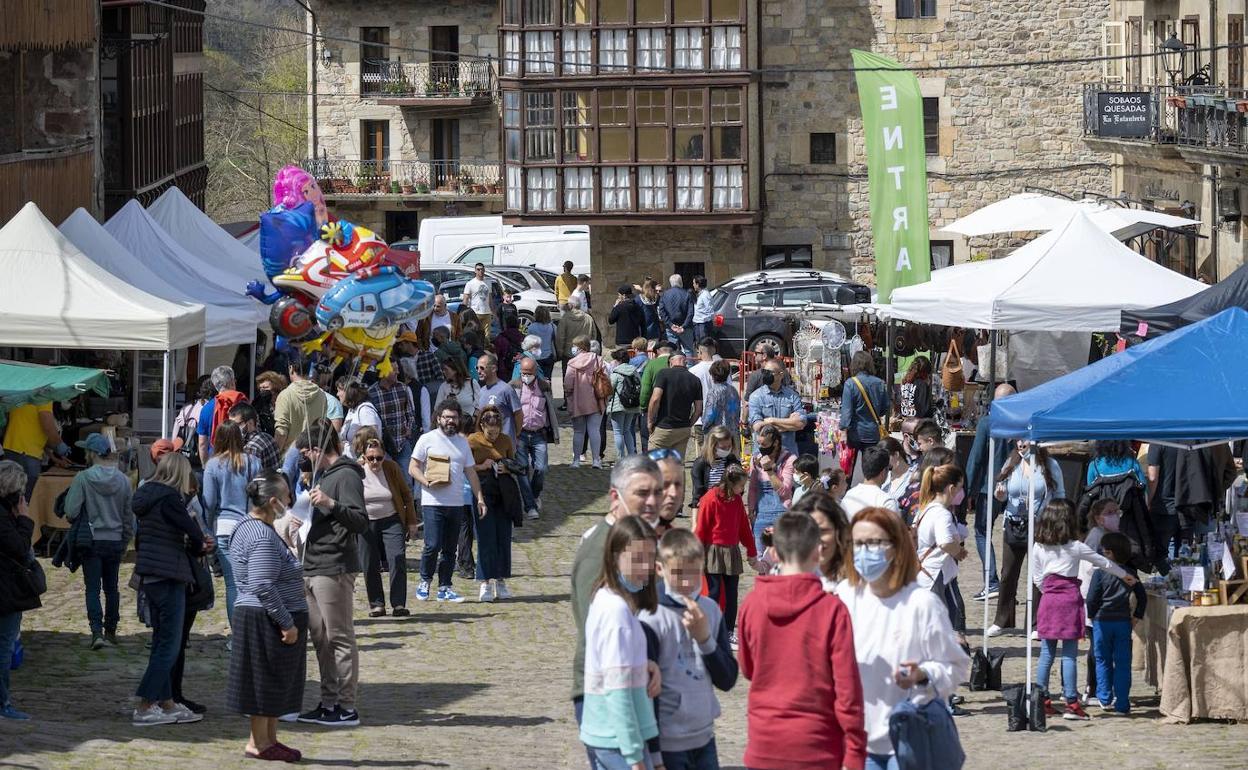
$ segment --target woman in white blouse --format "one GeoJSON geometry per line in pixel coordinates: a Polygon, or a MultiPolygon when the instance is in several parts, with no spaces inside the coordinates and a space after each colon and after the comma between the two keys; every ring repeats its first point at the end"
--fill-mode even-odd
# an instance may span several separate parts
{"type": "Polygon", "coordinates": [[[883,508],[867,508],[858,513],[852,525],[853,567],[846,566],[846,580],[836,592],[851,614],[856,652],[863,689],[868,746],[867,770],[891,770],[897,767],[888,727],[889,716],[896,705],[909,696],[920,702],[948,698],[969,673],[970,657],[960,648],[943,602],[937,595],[915,583],[919,565],[910,534],[898,514],[883,508]]]}

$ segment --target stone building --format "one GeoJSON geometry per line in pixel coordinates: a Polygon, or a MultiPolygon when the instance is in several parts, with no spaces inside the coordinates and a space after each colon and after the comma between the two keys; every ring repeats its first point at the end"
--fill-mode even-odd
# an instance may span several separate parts
{"type": "Polygon", "coordinates": [[[499,174],[499,114],[495,73],[498,39],[498,3],[491,0],[407,1],[312,0],[310,23],[320,34],[363,42],[318,41],[316,60],[310,62],[309,82],[319,94],[313,106],[317,141],[304,165],[317,176],[336,215],[371,228],[390,241],[416,237],[419,222],[430,216],[491,214],[501,211],[502,197],[499,174]]]}
{"type": "Polygon", "coordinates": [[[1213,4],[1190,1],[1126,0],[1113,3],[1102,33],[1105,54],[1128,57],[1105,67],[1084,85],[1086,146],[1113,155],[1113,195],[1202,221],[1196,232],[1157,230],[1140,239],[1139,247],[1148,255],[1178,271],[1213,282],[1225,277],[1246,261],[1245,188],[1248,184],[1248,94],[1245,89],[1244,54],[1244,41],[1245,1],[1239,0],[1213,4]],[[1115,122],[1110,111],[1131,109],[1142,119],[1129,123],[1115,122]],[[1164,50],[1170,40],[1173,52],[1163,56],[1150,55],[1164,50]]]}
{"type": "MultiPolygon", "coordinates": [[[[1081,56],[1100,50],[1101,28],[1087,22],[1108,12],[1108,0],[1046,0],[1017,6],[971,0],[890,0],[861,4],[799,0],[749,0],[741,6],[720,2],[572,0],[548,11],[547,0],[513,0],[515,17],[502,19],[504,130],[517,129],[516,156],[506,155],[506,219],[518,223],[551,220],[590,222],[597,307],[608,307],[616,285],[648,275],[703,273],[714,283],[760,267],[811,266],[870,282],[873,270],[864,149],[849,48],[870,49],[915,67],[1081,56]],[[709,137],[689,143],[687,107],[690,89],[724,90],[728,86],[742,89],[741,148],[727,156],[714,146],[720,128],[714,115],[705,122],[709,137]],[[697,191],[676,176],[681,166],[705,166],[697,191]],[[507,124],[506,104],[513,89],[524,97],[515,126],[507,124]],[[655,198],[659,166],[667,166],[666,199],[655,198]],[[741,169],[737,189],[720,189],[736,178],[719,169],[734,163],[741,169]],[[660,127],[670,129],[668,147],[650,146],[660,127]],[[631,149],[612,146],[616,134],[630,137],[631,149]],[[562,99],[542,111],[548,92],[562,99]]],[[[1110,192],[1108,157],[1081,140],[1079,89],[1102,70],[1095,64],[920,72],[928,152],[929,202],[935,267],[998,250],[993,240],[972,242],[940,232],[941,225],[1030,185],[1073,195],[1110,192]]]]}

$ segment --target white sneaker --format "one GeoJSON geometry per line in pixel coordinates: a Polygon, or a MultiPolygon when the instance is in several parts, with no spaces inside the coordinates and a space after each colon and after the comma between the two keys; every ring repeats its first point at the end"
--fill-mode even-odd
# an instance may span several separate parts
{"type": "Polygon", "coordinates": [[[504,580],[495,580],[495,594],[499,600],[505,600],[513,598],[512,594],[509,590],[504,580]]]}
{"type": "Polygon", "coordinates": [[[491,603],[495,601],[495,593],[490,581],[481,581],[479,593],[479,601],[485,603],[491,603]]]}
{"type": "Polygon", "coordinates": [[[529,509],[526,513],[526,519],[531,520],[537,520],[540,515],[538,509],[535,507],[529,509]]]}
{"type": "Polygon", "coordinates": [[[1037,631],[1033,630],[1030,635],[1031,641],[1041,641],[1037,631]]]}
{"type": "Polygon", "coordinates": [[[178,721],[174,714],[166,713],[158,704],[154,704],[146,709],[136,708],[133,713],[132,718],[132,725],[138,727],[158,725],[173,724],[178,721]]]}
{"type": "Polygon", "coordinates": [[[176,723],[180,724],[197,722],[202,720],[204,715],[195,713],[180,703],[175,703],[175,707],[171,709],[166,709],[165,714],[173,717],[176,723]]]}
{"type": "Polygon", "coordinates": [[[1000,635],[1004,632],[1003,628],[996,624],[993,624],[988,628],[987,633],[987,637],[995,637],[1000,635]]]}
{"type": "Polygon", "coordinates": [[[535,498],[536,509],[540,512],[542,509],[542,499],[540,495],[535,498]]]}
{"type": "Polygon", "coordinates": [[[278,721],[285,723],[297,723],[301,712],[296,711],[278,717],[278,721]]]}
{"type": "Polygon", "coordinates": [[[569,468],[579,468],[581,464],[579,458],[573,460],[570,464],[569,468]]]}

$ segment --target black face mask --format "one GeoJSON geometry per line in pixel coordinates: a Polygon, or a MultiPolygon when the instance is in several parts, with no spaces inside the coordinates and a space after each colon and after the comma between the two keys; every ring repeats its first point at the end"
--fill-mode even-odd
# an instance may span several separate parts
{"type": "Polygon", "coordinates": [[[760,381],[762,385],[769,387],[775,382],[775,374],[769,369],[765,369],[761,370],[760,381]]]}
{"type": "Polygon", "coordinates": [[[768,456],[772,455],[776,445],[774,444],[769,445],[765,445],[760,443],[758,446],[760,453],[768,456]]]}
{"type": "Polygon", "coordinates": [[[301,473],[313,473],[313,465],[311,459],[305,456],[300,456],[298,463],[298,468],[301,473]]]}

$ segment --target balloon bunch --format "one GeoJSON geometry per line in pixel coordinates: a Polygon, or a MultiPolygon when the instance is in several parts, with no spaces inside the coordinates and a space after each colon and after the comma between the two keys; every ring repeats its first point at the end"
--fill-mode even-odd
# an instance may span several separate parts
{"type": "Polygon", "coordinates": [[[391,250],[372,230],[330,218],[317,180],[298,166],[286,166],[279,171],[273,185],[274,207],[260,216],[260,260],[273,290],[268,292],[260,280],[249,283],[246,293],[271,306],[270,323],[276,334],[300,345],[306,353],[319,352],[333,359],[333,364],[352,359],[361,372],[375,365],[384,375],[389,369],[389,352],[402,323],[422,319],[431,313],[435,287],[419,278],[419,254],[391,250]]]}

